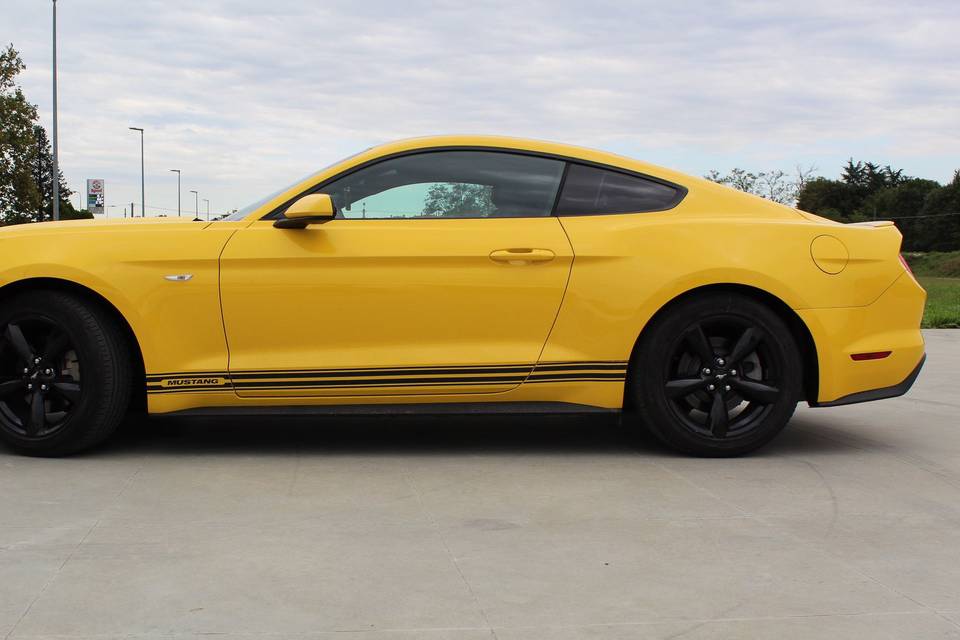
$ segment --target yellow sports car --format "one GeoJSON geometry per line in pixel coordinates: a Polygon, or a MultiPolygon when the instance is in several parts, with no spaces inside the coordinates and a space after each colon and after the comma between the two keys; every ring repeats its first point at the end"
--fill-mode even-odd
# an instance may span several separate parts
{"type": "Polygon", "coordinates": [[[219,222],[203,223],[156,219],[49,223],[0,229],[0,437],[18,452],[62,456],[105,440],[131,407],[157,414],[334,414],[346,412],[478,412],[624,411],[671,447],[700,456],[742,455],[768,442],[786,425],[800,399],[814,406],[831,406],[902,395],[917,377],[925,355],[919,326],[926,295],[899,255],[901,235],[890,221],[843,225],[670,170],[611,154],[558,144],[496,137],[450,136],[402,141],[367,150],[308,177],[219,222]]]}

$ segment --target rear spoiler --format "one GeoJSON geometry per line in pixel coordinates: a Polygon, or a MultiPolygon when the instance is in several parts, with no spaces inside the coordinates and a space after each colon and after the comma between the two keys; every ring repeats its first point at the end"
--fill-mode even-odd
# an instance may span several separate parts
{"type": "Polygon", "coordinates": [[[847,223],[846,226],[867,227],[884,227],[895,226],[894,221],[890,220],[877,220],[873,221],[868,221],[852,223],[847,223]]]}

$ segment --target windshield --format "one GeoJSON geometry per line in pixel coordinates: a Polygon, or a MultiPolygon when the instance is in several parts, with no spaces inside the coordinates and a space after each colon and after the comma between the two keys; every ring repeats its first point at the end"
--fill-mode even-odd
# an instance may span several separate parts
{"type": "Polygon", "coordinates": [[[370,148],[342,159],[323,168],[318,171],[313,171],[297,180],[274,192],[255,202],[240,209],[226,217],[219,219],[222,221],[238,221],[243,219],[251,213],[283,193],[311,177],[318,174],[359,155],[369,150],[370,148]]]}

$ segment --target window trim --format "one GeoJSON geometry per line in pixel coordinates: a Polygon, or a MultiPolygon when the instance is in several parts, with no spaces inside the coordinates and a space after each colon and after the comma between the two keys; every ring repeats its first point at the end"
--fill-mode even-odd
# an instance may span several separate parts
{"type": "MultiPolygon", "coordinates": [[[[682,185],[654,176],[602,163],[556,154],[500,147],[459,145],[406,150],[377,157],[359,164],[325,180],[294,196],[258,219],[263,222],[280,219],[287,208],[304,196],[320,192],[329,184],[375,164],[407,156],[441,152],[460,151],[478,151],[537,157],[544,159],[560,161],[564,163],[557,189],[557,194],[548,216],[534,216],[510,217],[514,219],[530,219],[534,218],[627,215],[638,213],[651,213],[667,211],[676,207],[688,195],[688,189],[682,185]],[[588,213],[557,215],[557,211],[571,163],[611,171],[633,177],[647,180],[674,188],[678,194],[669,205],[660,209],[647,209],[629,212],[607,213],[588,213]]],[[[508,219],[501,217],[478,216],[462,217],[448,217],[438,216],[427,218],[420,217],[400,218],[388,218],[392,220],[425,220],[508,219]]],[[[384,220],[384,218],[372,218],[368,220],[384,220]]]]}

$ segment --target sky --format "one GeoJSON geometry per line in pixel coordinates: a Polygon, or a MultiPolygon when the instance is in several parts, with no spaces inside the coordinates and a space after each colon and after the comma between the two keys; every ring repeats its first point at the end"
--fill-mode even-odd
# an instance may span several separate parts
{"type": "MultiPolygon", "coordinates": [[[[123,215],[123,205],[140,201],[139,135],[130,126],[144,127],[147,213],[177,214],[177,181],[170,168],[182,170],[182,210],[193,212],[195,188],[216,214],[241,207],[318,168],[374,144],[416,135],[467,133],[517,135],[605,149],[697,175],[739,167],[757,171],[815,165],[818,174],[835,177],[849,157],[902,167],[906,173],[946,182],[960,166],[960,6],[959,0],[854,0],[653,2],[621,0],[479,1],[127,0],[58,0],[60,165],[71,188],[82,193],[87,178],[105,178],[108,215],[123,215]]],[[[44,0],[1,0],[0,43],[13,43],[28,66],[20,82],[49,130],[51,119],[51,3],[44,0]]]]}

